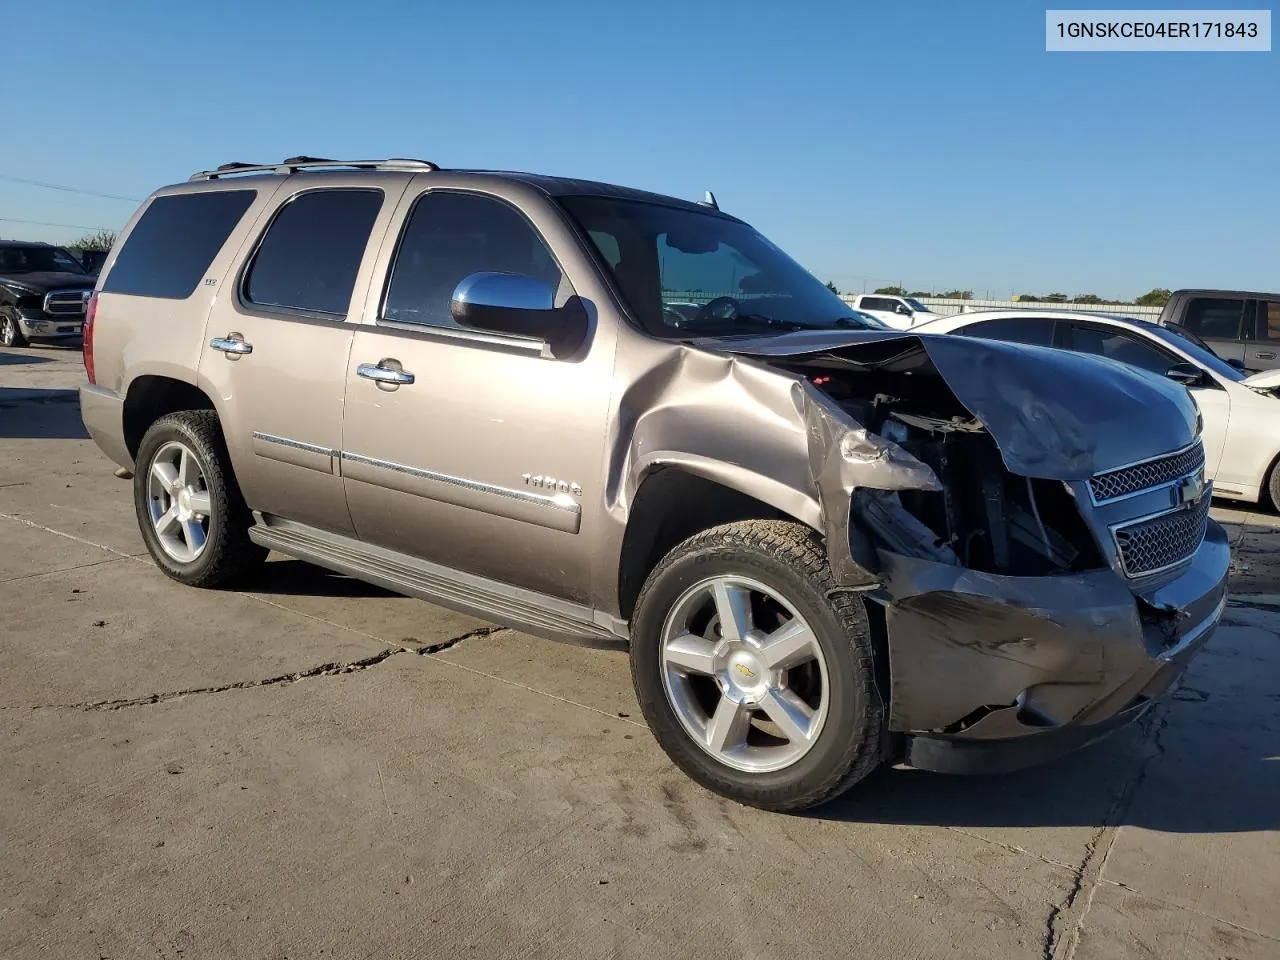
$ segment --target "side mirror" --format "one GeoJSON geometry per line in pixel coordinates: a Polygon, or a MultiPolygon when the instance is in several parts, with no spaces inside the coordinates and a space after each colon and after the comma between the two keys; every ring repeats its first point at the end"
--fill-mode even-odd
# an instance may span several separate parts
{"type": "Polygon", "coordinates": [[[1189,387],[1200,385],[1204,379],[1203,371],[1194,364],[1187,362],[1174,364],[1166,372],[1166,376],[1170,379],[1189,387]]]}
{"type": "Polygon", "coordinates": [[[895,309],[895,313],[906,316],[913,316],[913,310],[904,304],[899,303],[895,309]]]}
{"type": "Polygon", "coordinates": [[[573,354],[585,341],[588,330],[588,320],[585,309],[576,297],[563,307],[554,307],[555,289],[546,281],[529,276],[505,273],[481,272],[468,275],[456,287],[451,300],[451,315],[460,326],[543,340],[550,346],[553,357],[562,358],[573,354]]]}

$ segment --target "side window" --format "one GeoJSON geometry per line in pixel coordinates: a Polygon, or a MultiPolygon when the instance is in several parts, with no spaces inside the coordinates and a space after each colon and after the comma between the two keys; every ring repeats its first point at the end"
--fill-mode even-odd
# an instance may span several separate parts
{"type": "Polygon", "coordinates": [[[1188,302],[1185,318],[1181,324],[1202,338],[1236,340],[1241,339],[1241,324],[1246,303],[1245,299],[1223,298],[1193,298],[1188,302]]]}
{"type": "Polygon", "coordinates": [[[1010,317],[982,321],[954,331],[963,335],[1048,347],[1053,345],[1054,320],[1041,317],[1010,317]]]}
{"type": "Polygon", "coordinates": [[[1160,375],[1165,375],[1171,366],[1183,361],[1174,354],[1163,351],[1149,342],[1117,329],[1083,324],[1066,324],[1065,346],[1074,351],[1102,356],[1115,361],[1135,366],[1160,375]]]}
{"type": "Polygon", "coordinates": [[[475,194],[435,191],[420,196],[410,213],[392,266],[382,316],[388,320],[437,326],[456,327],[451,310],[452,294],[463,279],[476,272],[510,273],[538,278],[558,289],[562,273],[543,241],[524,217],[512,206],[495,198],[475,194]]]}
{"type": "Polygon", "coordinates": [[[193,293],[213,260],[256,196],[253,189],[176,194],[153,199],[129,235],[101,288],[105,292],[170,299],[185,299],[193,293]]]}
{"type": "Polygon", "coordinates": [[[861,304],[861,309],[870,310],[893,312],[897,305],[896,301],[888,298],[880,297],[864,297],[861,304]]]}
{"type": "Polygon", "coordinates": [[[380,190],[354,189],[329,189],[300,193],[280,208],[264,235],[245,275],[244,298],[252,304],[340,317],[347,315],[359,267],[384,196],[380,190]]]}
{"type": "Polygon", "coordinates": [[[1258,300],[1257,307],[1256,337],[1260,340],[1280,341],[1280,301],[1274,301],[1258,300]]]}

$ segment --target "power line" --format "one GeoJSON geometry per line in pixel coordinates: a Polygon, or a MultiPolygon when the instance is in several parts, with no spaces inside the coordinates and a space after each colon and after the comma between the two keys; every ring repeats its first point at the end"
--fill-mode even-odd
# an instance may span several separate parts
{"type": "Polygon", "coordinates": [[[0,180],[31,186],[63,192],[99,198],[135,203],[141,202],[138,198],[102,193],[63,185],[13,176],[5,174],[0,174],[0,180]]]}
{"type": "Polygon", "coordinates": [[[24,224],[73,229],[96,230],[112,230],[113,228],[96,225],[57,223],[9,218],[0,217],[0,222],[24,224]]]}

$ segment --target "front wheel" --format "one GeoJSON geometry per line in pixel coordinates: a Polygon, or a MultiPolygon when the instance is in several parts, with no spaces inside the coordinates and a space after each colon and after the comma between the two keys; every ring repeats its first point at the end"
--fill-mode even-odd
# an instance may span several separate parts
{"type": "Polygon", "coordinates": [[[192,586],[217,587],[226,585],[258,569],[268,552],[248,539],[252,516],[239,491],[216,414],[208,409],[174,413],[158,419],[145,434],[139,448],[133,484],[136,513],[144,542],[157,565],[171,578],[192,586]]]}
{"type": "Polygon", "coordinates": [[[12,348],[19,348],[27,345],[27,339],[23,334],[17,317],[10,309],[0,310],[0,346],[12,348]]]}
{"type": "Polygon", "coordinates": [[[820,537],[803,525],[780,521],[744,521],[707,530],[680,544],[652,571],[638,599],[632,626],[631,659],[633,679],[641,708],[659,744],[686,774],[707,788],[744,803],[778,811],[798,810],[832,799],[874,770],[884,758],[884,707],[874,681],[873,643],[861,597],[835,591],[820,537]]]}

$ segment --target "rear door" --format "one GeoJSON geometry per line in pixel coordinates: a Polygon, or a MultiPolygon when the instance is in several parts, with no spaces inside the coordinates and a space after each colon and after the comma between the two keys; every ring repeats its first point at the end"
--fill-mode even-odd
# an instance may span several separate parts
{"type": "Polygon", "coordinates": [[[1260,371],[1280,368],[1280,297],[1253,300],[1253,322],[1252,327],[1253,337],[1244,343],[1244,364],[1247,370],[1260,371]]]}
{"type": "MultiPolygon", "coordinates": [[[[1073,321],[1061,321],[1059,328],[1060,343],[1065,349],[1102,356],[1137,367],[1163,377],[1173,365],[1189,361],[1151,340],[1117,327],[1073,321]]],[[[1202,440],[1206,459],[1206,477],[1213,478],[1216,474],[1225,445],[1231,410],[1230,399],[1226,390],[1207,373],[1202,385],[1188,389],[1201,411],[1203,422],[1202,440]]]]}
{"type": "Polygon", "coordinates": [[[368,283],[366,264],[376,254],[371,238],[380,239],[409,176],[387,176],[376,180],[344,174],[303,174],[292,177],[278,195],[274,212],[240,261],[244,264],[226,279],[210,314],[200,364],[200,385],[215,398],[239,484],[249,505],[257,510],[342,533],[352,532],[339,466],[345,372],[355,325],[368,283]]]}
{"type": "Polygon", "coordinates": [[[1180,324],[1195,333],[1210,346],[1212,350],[1225,360],[1237,360],[1248,366],[1246,359],[1246,337],[1252,337],[1252,327],[1245,321],[1251,317],[1251,303],[1246,297],[1217,296],[1193,296],[1188,301],[1182,314],[1180,324]]]}

